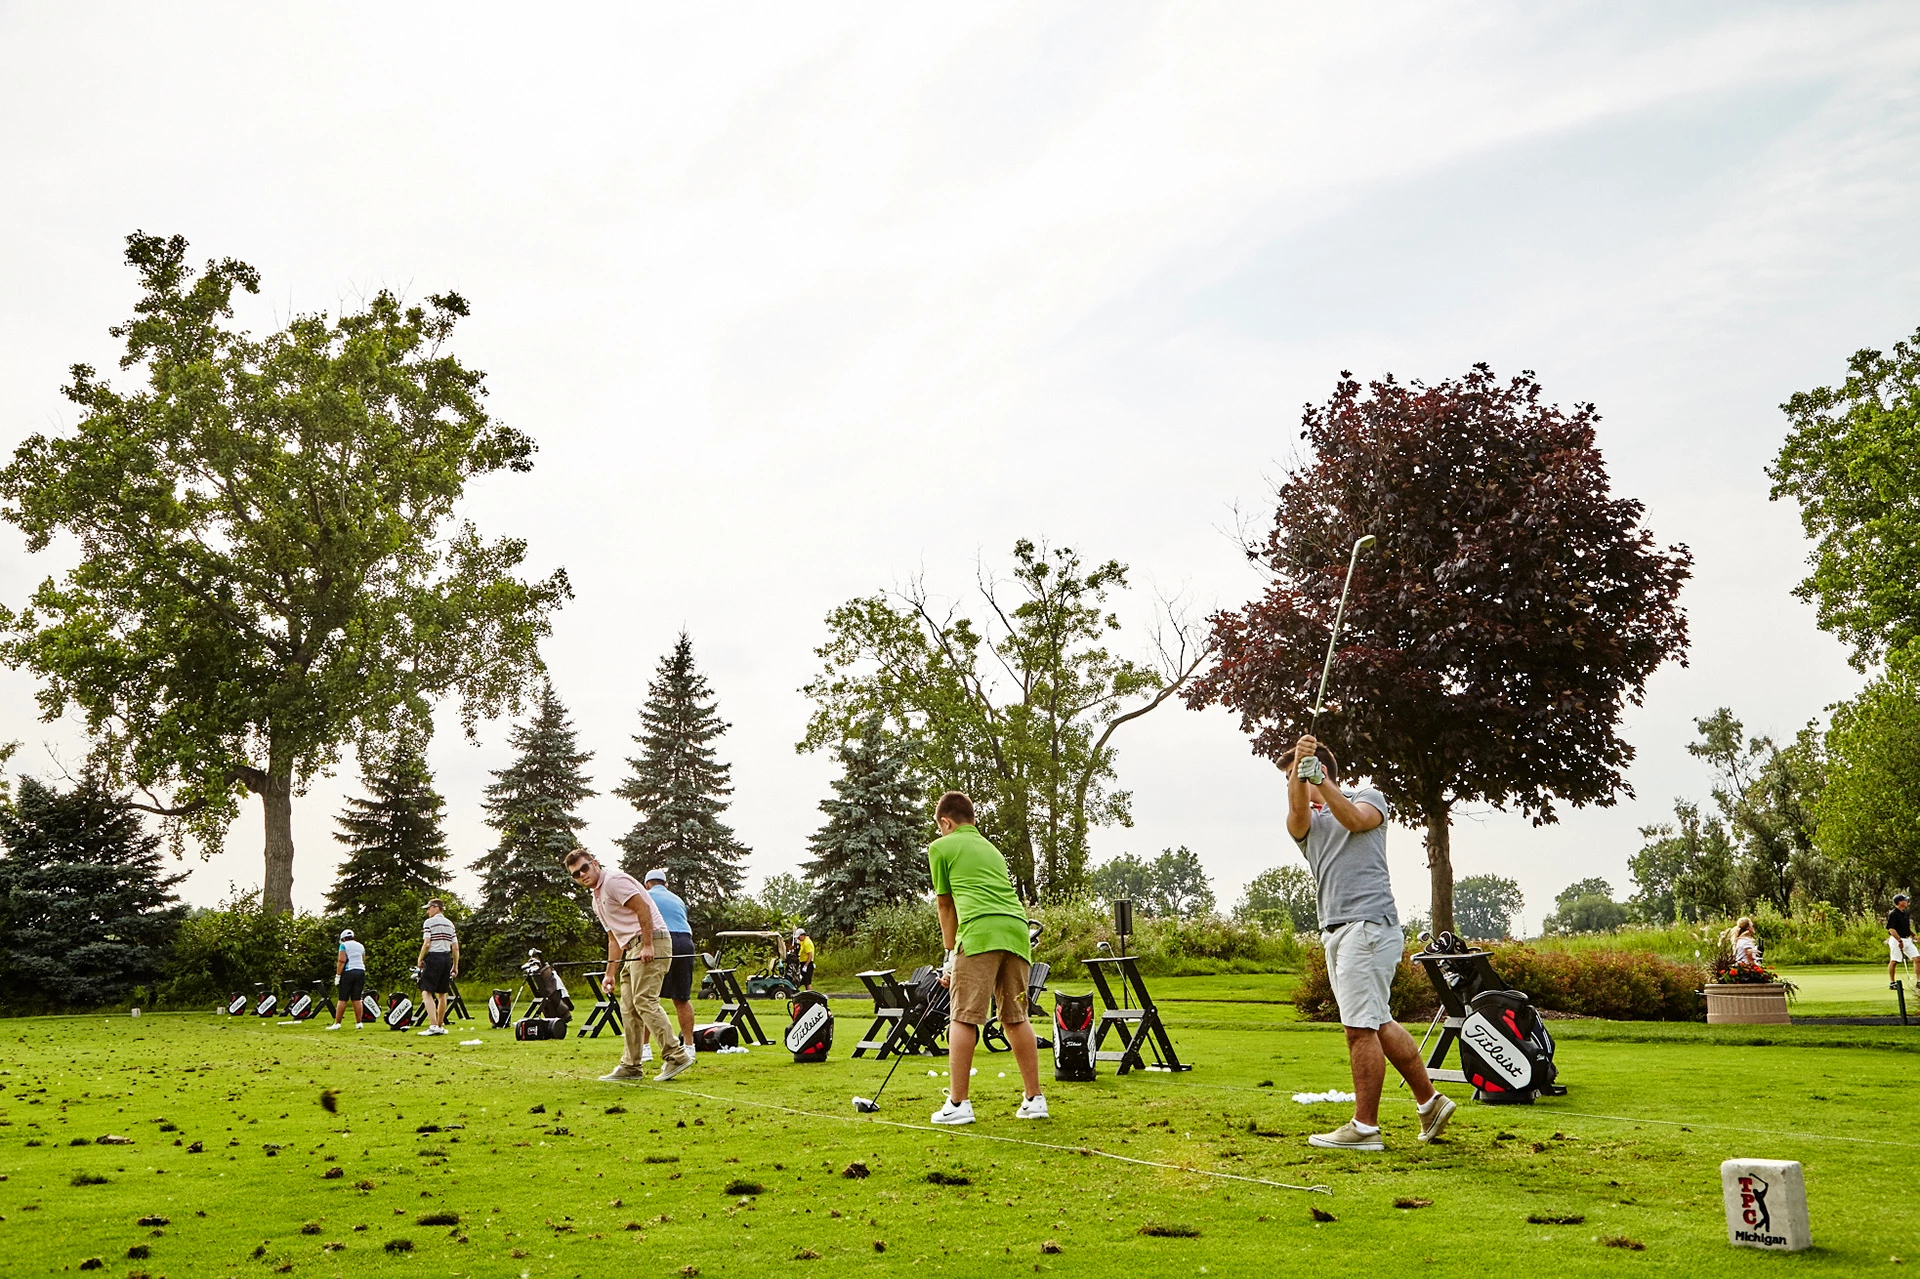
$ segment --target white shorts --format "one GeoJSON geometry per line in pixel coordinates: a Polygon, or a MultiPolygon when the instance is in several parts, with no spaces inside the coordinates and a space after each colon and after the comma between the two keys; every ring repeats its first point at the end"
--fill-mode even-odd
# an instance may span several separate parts
{"type": "Polygon", "coordinates": [[[1377,1029],[1393,1019],[1390,1009],[1391,986],[1404,950],[1404,938],[1400,928],[1370,921],[1354,921],[1324,936],[1324,949],[1330,982],[1343,1027],[1377,1029]]]}
{"type": "Polygon", "coordinates": [[[1891,962],[1898,963],[1911,960],[1920,960],[1920,949],[1916,949],[1915,941],[1910,938],[1902,938],[1889,934],[1887,938],[1891,962]]]}

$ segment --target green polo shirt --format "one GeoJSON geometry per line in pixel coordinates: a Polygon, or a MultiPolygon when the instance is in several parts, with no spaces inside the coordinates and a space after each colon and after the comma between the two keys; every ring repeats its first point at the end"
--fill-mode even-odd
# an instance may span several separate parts
{"type": "Polygon", "coordinates": [[[1030,943],[1026,910],[1014,890],[1003,855],[970,824],[961,826],[930,844],[928,853],[932,886],[937,895],[952,895],[958,916],[958,939],[966,954],[977,955],[992,951],[1008,951],[1030,960],[1030,943]]]}

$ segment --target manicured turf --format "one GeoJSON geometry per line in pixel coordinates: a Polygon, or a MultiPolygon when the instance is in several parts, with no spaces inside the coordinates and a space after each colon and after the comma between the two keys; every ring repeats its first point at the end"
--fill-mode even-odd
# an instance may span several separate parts
{"type": "MultiPolygon", "coordinates": [[[[1790,1003],[1789,1010],[1793,1016],[1895,1016],[1899,1010],[1895,995],[1890,989],[1883,963],[1874,965],[1832,965],[1783,968],[1780,973],[1798,986],[1797,997],[1790,1003]]],[[[1916,996],[1910,977],[1903,971],[1909,1014],[1920,1020],[1920,997],[1916,996]]]]}
{"type": "Polygon", "coordinates": [[[1347,1086],[1341,1035],[1269,1004],[1170,1004],[1176,1040],[1198,1069],[1051,1086],[1052,1122],[1016,1123],[1017,1084],[1007,1056],[982,1056],[974,1094],[983,1120],[970,1130],[929,1130],[941,1062],[908,1060],[872,1119],[853,1115],[848,1098],[877,1088],[882,1067],[845,1053],[865,1022],[838,1004],[840,1045],[827,1065],[797,1066],[775,1048],[710,1058],[669,1086],[597,1084],[617,1053],[611,1040],[520,1044],[490,1029],[431,1040],[374,1029],[340,1033],[203,1014],[9,1021],[0,1078],[0,1274],[61,1274],[97,1256],[106,1275],[719,1275],[867,1272],[1278,1275],[1368,1272],[1460,1274],[1726,1274],[1735,1264],[1831,1274],[1888,1272],[1894,1254],[1920,1262],[1912,1097],[1920,1069],[1920,1030],[1838,1027],[1735,1028],[1559,1023],[1565,1099],[1527,1109],[1464,1105],[1445,1143],[1419,1147],[1405,1093],[1389,1093],[1386,1155],[1336,1155],[1306,1148],[1305,1135],[1344,1119],[1342,1107],[1295,1105],[1288,1094],[1347,1086]],[[1716,1165],[1732,1154],[1803,1160],[1818,1250],[1796,1259],[1750,1257],[1726,1247],[1716,1165]],[[1316,1196],[1202,1173],[1331,1187],[1316,1196]],[[1529,1224],[1527,1217],[1583,1218],[1576,1225],[1529,1224]],[[113,1134],[134,1145],[70,1144],[113,1134]],[[1173,1167],[1115,1162],[1093,1150],[1173,1167]]]}

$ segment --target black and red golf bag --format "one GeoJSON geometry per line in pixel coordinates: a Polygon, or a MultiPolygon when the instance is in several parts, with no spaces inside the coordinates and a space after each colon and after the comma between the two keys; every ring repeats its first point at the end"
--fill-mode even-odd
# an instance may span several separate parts
{"type": "Polygon", "coordinates": [[[1053,1042],[1055,1080],[1065,1082],[1085,1082],[1094,1080],[1096,1076],[1094,1049],[1095,1000],[1092,994],[1081,996],[1056,993],[1053,1042]]]}
{"type": "Polygon", "coordinates": [[[1554,1061],[1554,1043],[1541,1018],[1523,993],[1488,989],[1474,997],[1469,1004],[1470,1011],[1459,1031],[1460,1061],[1467,1081],[1476,1088],[1478,1099],[1491,1104],[1529,1104],[1543,1095],[1553,1095],[1557,1071],[1554,1061]]]}
{"type": "Polygon", "coordinates": [[[791,1023],[783,1041],[797,1063],[818,1063],[826,1060],[833,1039],[833,1021],[826,996],[814,991],[801,991],[789,1004],[791,1023]]]}
{"type": "Polygon", "coordinates": [[[529,1009],[529,1016],[514,1023],[515,1038],[521,1040],[565,1039],[574,1003],[556,968],[536,951],[530,951],[528,961],[520,968],[534,997],[529,1009]]]}

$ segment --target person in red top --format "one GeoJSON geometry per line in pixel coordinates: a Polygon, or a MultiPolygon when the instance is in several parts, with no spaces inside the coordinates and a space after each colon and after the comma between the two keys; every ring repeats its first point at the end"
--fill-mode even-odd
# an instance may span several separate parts
{"type": "Polygon", "coordinates": [[[660,1003],[659,995],[673,958],[673,941],[659,909],[640,883],[625,872],[603,868],[588,851],[576,847],[564,860],[570,875],[592,892],[594,912],[609,935],[605,989],[618,989],[625,1045],[621,1064],[600,1079],[611,1083],[643,1080],[642,1050],[648,1038],[661,1045],[662,1067],[655,1080],[663,1083],[694,1065],[694,1056],[675,1032],[660,1003]]]}

